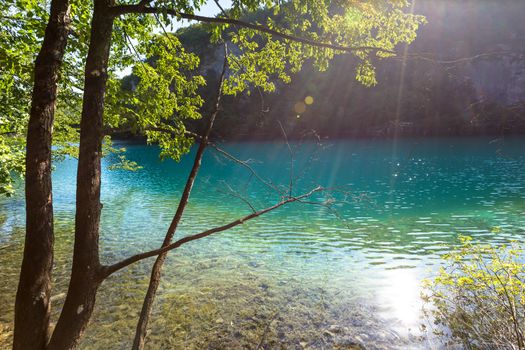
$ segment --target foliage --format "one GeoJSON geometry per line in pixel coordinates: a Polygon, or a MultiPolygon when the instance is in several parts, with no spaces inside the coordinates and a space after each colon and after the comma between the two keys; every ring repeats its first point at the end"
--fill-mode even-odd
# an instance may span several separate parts
{"type": "Polygon", "coordinates": [[[0,173],[0,194],[10,195],[13,191],[13,181],[12,172],[21,174],[24,170],[24,142],[23,137],[28,114],[32,77],[33,62],[36,57],[39,41],[43,36],[44,26],[41,22],[47,18],[46,8],[40,7],[33,1],[19,2],[25,6],[26,11],[17,11],[13,9],[14,4],[9,1],[0,3],[1,22],[0,27],[0,173]]]}
{"type": "MultiPolygon", "coordinates": [[[[448,329],[453,340],[461,342],[467,349],[525,349],[524,325],[525,319],[525,265],[523,264],[524,250],[522,245],[517,242],[499,247],[473,244],[470,237],[460,237],[461,245],[458,250],[444,256],[448,266],[440,268],[439,274],[435,279],[425,281],[426,291],[423,296],[425,302],[430,305],[425,311],[434,318],[436,324],[444,326],[448,329]]],[[[443,336],[444,331],[435,331],[443,336]]]]}
{"type": "MultiPolygon", "coordinates": [[[[355,74],[356,79],[365,86],[372,86],[377,83],[373,61],[391,57],[396,46],[401,43],[411,43],[415,38],[418,27],[426,21],[423,17],[405,12],[401,10],[409,4],[405,1],[372,1],[368,2],[336,1],[329,6],[315,0],[294,0],[283,5],[270,6],[275,15],[267,17],[265,25],[282,33],[318,42],[329,43],[352,49],[350,54],[357,59],[355,74]]],[[[335,55],[345,52],[328,48],[313,47],[307,43],[288,40],[279,40],[273,35],[247,28],[243,28],[229,33],[230,39],[240,51],[230,54],[229,62],[232,72],[227,83],[227,92],[234,94],[244,91],[251,85],[270,92],[275,90],[274,80],[279,80],[286,83],[290,83],[290,74],[300,71],[304,63],[310,60],[321,71],[326,70],[330,61],[335,55]]]]}
{"type": "MultiPolygon", "coordinates": [[[[422,60],[411,56],[417,53],[443,59],[474,56],[481,52],[491,52],[500,46],[523,47],[525,35],[508,36],[509,32],[520,34],[519,24],[525,4],[508,3],[501,7],[491,3],[470,1],[471,7],[455,1],[440,5],[430,0],[417,1],[414,9],[415,13],[425,13],[429,22],[418,33],[418,39],[407,48],[408,59],[385,59],[373,62],[378,84],[371,89],[350,78],[358,60],[352,55],[341,55],[332,60],[327,71],[321,73],[307,61],[298,74],[291,73],[292,81],[288,83],[272,80],[278,93],[267,92],[246,94],[251,90],[223,99],[223,112],[214,125],[215,134],[226,140],[252,137],[281,139],[282,135],[275,121],[279,120],[291,130],[289,136],[293,138],[314,129],[323,137],[337,137],[448,136],[490,135],[498,137],[525,132],[525,103],[514,100],[520,96],[515,89],[506,89],[516,85],[519,77],[514,75],[516,64],[522,68],[521,62],[511,63],[493,56],[477,60],[444,65],[431,60],[422,60]],[[306,97],[311,95],[315,100],[298,119],[293,105],[306,97]],[[478,31],[464,31],[465,19],[471,24],[478,31]],[[500,78],[479,82],[480,76],[494,75],[500,78]],[[494,18],[507,18],[504,24],[494,18]],[[464,42],[473,43],[466,48],[464,42]],[[477,16],[470,16],[473,10],[477,16]]],[[[209,44],[209,24],[195,24],[178,30],[177,34],[184,46],[201,57],[201,72],[207,81],[218,74],[222,50],[219,44],[209,44]]],[[[274,13],[263,9],[243,16],[243,20],[263,23],[274,13]]],[[[207,89],[200,94],[206,102],[214,96],[215,89],[207,89]]],[[[200,131],[202,122],[193,122],[186,127],[200,131]]],[[[275,21],[277,27],[283,27],[277,15],[275,21]]]]}
{"type": "Polygon", "coordinates": [[[21,138],[2,137],[0,140],[0,195],[12,196],[14,189],[14,179],[11,173],[13,171],[17,174],[23,173],[24,169],[24,144],[21,138]]]}
{"type": "MultiPolygon", "coordinates": [[[[33,81],[34,63],[42,42],[49,11],[49,1],[39,0],[28,0],[22,1],[8,0],[0,3],[0,179],[0,194],[12,195],[14,181],[24,174],[25,137],[29,114],[33,81]]],[[[60,160],[67,156],[77,157],[79,136],[78,127],[80,118],[84,77],[84,67],[88,48],[92,5],[90,1],[70,0],[71,32],[61,70],[61,76],[58,81],[59,87],[53,135],[53,157],[55,161],[60,160]]],[[[132,36],[146,38],[151,26],[144,23],[153,24],[152,18],[144,18],[142,22],[130,16],[116,24],[117,34],[112,47],[115,59],[112,66],[112,71],[124,67],[135,61],[123,52],[128,49],[122,38],[127,39],[122,33],[127,29],[132,36]]],[[[122,153],[113,148],[107,148],[108,152],[119,152],[123,162],[129,165],[122,153]]],[[[134,166],[125,166],[130,169],[134,166]]]]}
{"type": "MultiPolygon", "coordinates": [[[[29,113],[33,80],[34,62],[40,48],[48,18],[48,1],[30,0],[20,1],[8,0],[0,3],[0,162],[0,194],[10,195],[13,191],[13,182],[24,173],[25,137],[29,113]]],[[[78,135],[74,128],[78,123],[78,114],[73,112],[79,109],[81,98],[81,92],[78,88],[84,60],[83,55],[87,47],[87,36],[82,37],[88,23],[90,8],[85,1],[75,0],[71,2],[72,27],[75,34],[63,64],[62,73],[68,79],[59,79],[59,92],[54,133],[54,157],[60,158],[77,152],[75,145],[78,135]]]]}
{"type": "MultiPolygon", "coordinates": [[[[114,120],[114,126],[127,125],[147,136],[149,142],[154,142],[159,144],[162,150],[161,157],[169,157],[178,160],[180,156],[188,151],[192,143],[192,139],[185,134],[184,119],[200,119],[199,109],[204,101],[197,93],[199,88],[205,84],[204,78],[194,72],[199,64],[199,59],[195,54],[187,53],[176,36],[169,34],[156,36],[146,43],[137,46],[137,50],[144,53],[149,59],[134,66],[133,73],[138,81],[135,87],[131,90],[123,90],[116,86],[110,84],[110,90],[113,94],[109,94],[108,109],[106,116],[107,121],[114,120]]],[[[114,79],[113,84],[119,84],[114,79]]]]}
{"type": "MultiPolygon", "coordinates": [[[[193,140],[186,135],[185,122],[200,118],[203,100],[200,94],[205,83],[204,78],[195,73],[200,63],[199,57],[183,48],[176,36],[166,33],[180,17],[168,15],[167,8],[192,15],[204,5],[204,0],[183,1],[153,0],[148,6],[164,9],[157,14],[126,14],[115,19],[108,76],[104,122],[108,130],[127,128],[146,136],[149,142],[159,143],[163,157],[178,159],[189,150],[193,140]],[[131,69],[139,82],[130,89],[123,89],[118,75],[125,69],[131,69]]],[[[374,48],[350,50],[356,60],[356,79],[367,86],[376,84],[374,62],[391,56],[397,44],[413,42],[418,26],[425,21],[422,17],[406,12],[408,2],[403,0],[373,0],[366,2],[351,0],[338,0],[331,3],[317,0],[293,0],[284,4],[279,1],[263,0],[235,0],[223,16],[242,19],[256,25],[263,25],[277,32],[319,42],[349,47],[370,46],[374,48]],[[264,17],[260,13],[273,14],[264,17]]],[[[33,63],[39,50],[48,16],[49,2],[42,0],[9,0],[0,3],[0,125],[1,131],[0,174],[0,194],[12,191],[12,174],[23,174],[24,140],[31,97],[33,63]]],[[[229,71],[224,93],[232,95],[250,91],[254,87],[270,92],[275,90],[275,81],[290,82],[291,74],[298,72],[306,61],[312,61],[321,70],[326,69],[330,60],[342,51],[318,47],[247,28],[209,23],[204,26],[209,33],[198,38],[202,41],[230,42],[234,44],[228,55],[229,71]]],[[[55,159],[77,155],[79,115],[81,111],[85,62],[89,42],[92,2],[71,0],[71,30],[61,72],[53,141],[55,159]]],[[[196,32],[187,31],[186,36],[191,38],[196,32]]],[[[129,0],[120,4],[133,4],[137,2],[129,0]]],[[[133,168],[122,158],[126,168],[133,168]]]]}

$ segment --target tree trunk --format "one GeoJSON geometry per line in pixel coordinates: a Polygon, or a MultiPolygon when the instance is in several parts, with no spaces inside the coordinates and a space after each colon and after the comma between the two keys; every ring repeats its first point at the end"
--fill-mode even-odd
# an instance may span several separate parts
{"type": "Polygon", "coordinates": [[[44,349],[48,340],[50,309],[51,276],[53,261],[53,246],[54,242],[53,221],[51,166],[52,131],[57,95],[57,83],[66,45],[70,21],[68,0],[53,0],[51,3],[50,16],[45,32],[43,44],[35,62],[35,74],[31,108],[27,134],[25,190],[26,198],[26,231],[24,252],[15,304],[15,322],[13,348],[33,350],[44,349]]]}
{"type": "Polygon", "coordinates": [[[107,70],[113,25],[113,19],[108,7],[113,4],[108,0],[95,0],[91,32],[90,45],[86,63],[83,105],[80,128],[79,160],[77,174],[75,238],[71,278],[65,303],[49,345],[49,349],[70,349],[75,348],[91,317],[94,308],[96,293],[101,281],[101,270],[99,258],[99,226],[101,210],[100,196],[101,174],[101,148],[103,136],[103,121],[104,99],[107,77],[107,70]]]}
{"type": "MultiPolygon", "coordinates": [[[[205,132],[200,142],[200,144],[195,156],[193,165],[187,180],[175,215],[166,234],[162,247],[168,246],[171,242],[188,202],[191,192],[193,186],[201,164],[202,159],[214,122],[219,111],[223,83],[227,61],[225,52],[224,65],[220,76],[219,81],[214,109],[207,124],[205,132]]],[[[168,252],[159,254],[152,269],[149,286],[144,300],[136,330],[135,337],[132,350],[140,350],[144,349],[146,334],[147,336],[147,328],[156,293],[160,282],[162,268],[168,252]]]]}

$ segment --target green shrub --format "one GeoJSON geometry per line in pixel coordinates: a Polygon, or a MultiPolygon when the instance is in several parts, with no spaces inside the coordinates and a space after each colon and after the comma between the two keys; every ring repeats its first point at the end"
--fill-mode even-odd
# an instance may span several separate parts
{"type": "Polygon", "coordinates": [[[425,302],[424,312],[431,317],[441,330],[434,333],[443,336],[449,335],[448,340],[461,343],[467,349],[525,349],[525,266],[523,262],[523,246],[516,242],[500,247],[473,244],[470,237],[460,237],[461,244],[458,250],[444,256],[447,265],[441,268],[437,277],[424,282],[425,289],[422,296],[425,302]]]}

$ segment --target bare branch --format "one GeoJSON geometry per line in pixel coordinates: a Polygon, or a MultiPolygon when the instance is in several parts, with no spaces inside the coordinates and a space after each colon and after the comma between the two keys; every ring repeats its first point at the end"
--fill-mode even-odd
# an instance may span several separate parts
{"type": "Polygon", "coordinates": [[[217,190],[220,192],[224,193],[229,194],[237,198],[243,202],[248,206],[249,206],[253,213],[258,212],[248,199],[243,196],[232,188],[226,181],[222,181],[225,185],[227,187],[228,191],[217,190]]]}
{"type": "Polygon", "coordinates": [[[112,274],[134,263],[144,259],[166,253],[181,246],[186,243],[206,237],[216,233],[222,232],[242,224],[285,205],[289,203],[302,201],[300,200],[310,197],[314,194],[320,192],[325,191],[325,189],[321,187],[317,187],[308,192],[296,197],[290,197],[275,204],[274,205],[238,219],[222,226],[216,227],[200,233],[184,237],[175,242],[157,249],[135,255],[112,265],[103,267],[101,270],[102,275],[100,277],[102,280],[108,277],[112,274]]]}
{"type": "Polygon", "coordinates": [[[218,0],[214,0],[215,3],[222,13],[223,16],[227,17],[226,11],[224,9],[220,4],[218,0]]]}
{"type": "MultiPolygon", "coordinates": [[[[450,65],[468,63],[482,59],[486,59],[498,57],[507,57],[522,61],[525,60],[525,51],[505,50],[496,50],[498,51],[493,51],[481,53],[471,56],[452,59],[438,59],[431,57],[435,54],[429,53],[418,53],[408,54],[407,58],[426,61],[437,64],[444,65],[450,65]]],[[[403,57],[397,57],[397,59],[403,59],[403,57]]]]}
{"type": "MultiPolygon", "coordinates": [[[[227,67],[227,60],[225,58],[217,89],[216,101],[214,109],[208,121],[205,132],[196,153],[191,171],[187,178],[185,186],[183,191],[175,214],[166,233],[162,246],[165,247],[170,244],[181,220],[189,199],[196,178],[200,168],[203,155],[208,143],[208,138],[211,132],[215,120],[219,112],[224,79],[227,67]]],[[[165,260],[168,251],[159,254],[153,266],[147,292],[143,304],[136,330],[132,349],[136,350],[143,349],[150,315],[154,299],[160,282],[161,270],[165,260]]],[[[104,271],[100,272],[104,277],[104,271]]],[[[225,53],[227,49],[225,43],[225,53]]]]}
{"type": "Polygon", "coordinates": [[[293,191],[294,175],[294,155],[290,144],[285,130],[281,122],[279,120],[278,123],[279,125],[289,152],[290,158],[290,168],[289,191],[289,196],[292,196],[293,191]]]}
{"type": "Polygon", "coordinates": [[[266,336],[270,329],[270,327],[272,323],[278,315],[280,313],[276,312],[271,318],[267,324],[265,328],[260,341],[258,345],[255,350],[260,350],[262,347],[264,343],[266,336]]]}
{"type": "Polygon", "coordinates": [[[280,188],[268,181],[264,179],[245,161],[239,159],[234,156],[228,152],[219,147],[215,143],[210,143],[210,146],[214,148],[216,151],[232,161],[244,167],[258,180],[267,187],[272,190],[278,192],[282,196],[284,193],[280,188]]]}
{"type": "Polygon", "coordinates": [[[143,61],[140,56],[140,55],[136,49],[131,39],[124,28],[123,27],[123,32],[125,37],[125,41],[124,42],[126,46],[132,55],[136,55],[135,56],[138,62],[140,62],[141,65],[144,65],[143,61]]]}
{"type": "MultiPolygon", "coordinates": [[[[264,185],[270,189],[277,192],[282,196],[285,192],[275,185],[269,181],[264,179],[250,166],[248,162],[240,159],[225,150],[221,148],[215,143],[206,139],[206,144],[214,149],[217,153],[247,169],[251,174],[254,177],[264,185]]],[[[174,135],[178,135],[176,131],[171,129],[156,127],[148,127],[143,129],[145,131],[152,131],[161,132],[174,135]]],[[[203,142],[203,137],[200,135],[194,132],[186,130],[184,133],[195,138],[201,142],[203,142]]],[[[132,131],[132,128],[120,129],[115,129],[107,128],[105,131],[106,135],[116,131],[132,131]]]]}
{"type": "Polygon", "coordinates": [[[273,35],[282,39],[303,43],[311,46],[329,49],[351,53],[358,51],[369,51],[396,54],[394,51],[372,46],[358,46],[354,47],[344,46],[329,43],[325,43],[280,32],[261,25],[252,23],[237,19],[220,17],[209,17],[192,14],[184,13],[169,8],[147,7],[139,4],[137,5],[118,5],[110,8],[114,16],[118,16],[131,13],[154,14],[165,13],[169,15],[184,19],[208,23],[223,24],[234,25],[255,30],[261,32],[273,35]]]}

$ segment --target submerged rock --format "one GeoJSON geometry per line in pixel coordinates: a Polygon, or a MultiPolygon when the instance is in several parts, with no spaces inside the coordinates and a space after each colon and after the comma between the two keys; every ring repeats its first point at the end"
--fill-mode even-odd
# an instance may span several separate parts
{"type": "Polygon", "coordinates": [[[249,263],[248,261],[248,266],[255,268],[259,267],[260,265],[260,264],[254,261],[250,261],[249,263]]]}

